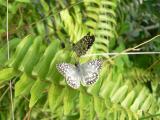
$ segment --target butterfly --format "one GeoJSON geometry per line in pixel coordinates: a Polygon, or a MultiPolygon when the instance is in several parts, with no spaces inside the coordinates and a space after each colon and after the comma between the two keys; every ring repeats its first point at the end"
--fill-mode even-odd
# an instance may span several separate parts
{"type": "Polygon", "coordinates": [[[87,54],[85,53],[89,50],[87,49],[91,49],[90,48],[94,42],[95,40],[95,39],[94,35],[91,36],[89,32],[87,35],[80,39],[77,43],[73,44],[73,51],[75,51],[78,56],[83,56],[81,55],[87,54]]]}
{"type": "Polygon", "coordinates": [[[102,60],[98,59],[97,60],[93,60],[83,64],[77,64],[76,66],[68,63],[61,63],[56,65],[57,68],[60,73],[65,77],[67,84],[71,87],[75,89],[78,89],[80,87],[80,83],[84,86],[88,86],[93,84],[97,81],[99,76],[99,72],[101,68],[102,64],[102,60]]]}

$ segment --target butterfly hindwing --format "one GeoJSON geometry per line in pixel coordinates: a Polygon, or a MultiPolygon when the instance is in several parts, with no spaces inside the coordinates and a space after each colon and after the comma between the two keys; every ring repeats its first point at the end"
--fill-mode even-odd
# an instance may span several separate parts
{"type": "Polygon", "coordinates": [[[99,76],[99,72],[101,68],[102,64],[102,60],[95,60],[91,61],[87,63],[82,64],[80,67],[80,68],[82,72],[82,77],[83,75],[82,80],[82,84],[85,86],[91,85],[95,83],[97,82],[95,81],[97,81],[99,76]]]}
{"type": "Polygon", "coordinates": [[[65,78],[68,85],[73,88],[76,89],[80,87],[80,78],[81,80],[79,73],[78,75],[78,71],[77,71],[75,66],[71,64],[65,63],[60,63],[62,64],[57,64],[57,66],[56,66],[58,70],[65,78]]]}

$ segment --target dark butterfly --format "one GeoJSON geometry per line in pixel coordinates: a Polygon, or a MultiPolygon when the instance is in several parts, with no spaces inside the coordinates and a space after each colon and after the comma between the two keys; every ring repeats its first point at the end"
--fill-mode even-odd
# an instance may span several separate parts
{"type": "Polygon", "coordinates": [[[77,43],[73,44],[73,51],[77,53],[76,54],[79,56],[83,56],[81,55],[87,54],[85,53],[89,50],[87,49],[91,49],[90,48],[94,42],[95,40],[95,39],[94,35],[91,36],[89,32],[87,35],[80,39],[77,43]]]}

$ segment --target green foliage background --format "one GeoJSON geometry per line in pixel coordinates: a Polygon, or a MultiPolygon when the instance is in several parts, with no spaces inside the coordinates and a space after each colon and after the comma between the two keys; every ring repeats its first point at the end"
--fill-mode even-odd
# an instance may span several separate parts
{"type": "Polygon", "coordinates": [[[80,1],[76,0],[57,0],[53,1],[45,0],[9,0],[9,4],[8,8],[9,12],[9,46],[10,60],[7,59],[8,52],[6,38],[6,9],[7,11],[6,1],[0,0],[0,23],[2,27],[0,29],[0,112],[0,120],[6,120],[11,119],[11,98],[9,88],[9,81],[12,80],[13,100],[15,120],[40,120],[38,119],[47,120],[105,120],[137,120],[141,119],[154,120],[160,120],[160,83],[159,79],[160,71],[160,62],[159,55],[121,55],[113,58],[109,56],[100,56],[105,59],[98,82],[89,88],[83,87],[77,90],[72,89],[66,84],[64,79],[58,72],[55,66],[57,63],[64,62],[75,63],[76,58],[82,63],[98,57],[86,57],[77,58],[71,49],[71,44],[76,42],[89,32],[95,35],[95,43],[87,53],[122,52],[128,48],[132,48],[152,38],[151,42],[139,47],[137,51],[160,51],[160,39],[159,35],[160,29],[160,2],[157,0],[152,1],[150,0],[87,0],[80,1]],[[65,44],[65,49],[60,45],[63,43],[65,44]]]}

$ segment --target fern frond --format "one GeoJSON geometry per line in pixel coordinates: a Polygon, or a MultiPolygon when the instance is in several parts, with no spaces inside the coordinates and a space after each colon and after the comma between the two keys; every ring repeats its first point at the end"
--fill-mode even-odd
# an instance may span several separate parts
{"type": "Polygon", "coordinates": [[[123,76],[126,78],[128,78],[134,80],[132,81],[135,85],[135,83],[146,83],[150,81],[154,81],[158,80],[158,78],[157,80],[158,76],[152,72],[151,71],[147,71],[143,69],[137,68],[133,68],[127,72],[128,73],[123,76]]]}
{"type": "Polygon", "coordinates": [[[110,73],[109,67],[104,67],[101,72],[100,78],[96,84],[88,88],[89,89],[74,90],[68,87],[62,82],[62,78],[56,69],[55,65],[61,60],[69,61],[71,60],[70,56],[70,52],[64,51],[56,47],[61,44],[55,40],[54,43],[49,45],[46,49],[42,51],[40,58],[38,54],[33,54],[39,49],[35,49],[41,42],[41,38],[40,41],[35,39],[32,45],[22,44],[26,42],[25,38],[19,45],[16,51],[16,56],[13,60],[11,66],[15,71],[20,70],[23,74],[20,79],[16,84],[15,92],[17,97],[20,96],[26,95],[30,93],[31,95],[29,106],[31,108],[47,94],[49,95],[48,97],[50,109],[56,113],[58,106],[61,106],[65,115],[67,116],[77,111],[78,106],[80,107],[78,111],[80,110],[80,118],[82,119],[86,116],[91,119],[94,118],[106,119],[107,118],[113,119],[121,117],[124,118],[137,119],[143,116],[141,110],[146,114],[151,114],[158,113],[159,109],[159,105],[157,104],[157,100],[150,92],[147,88],[139,83],[134,87],[129,81],[125,81],[122,76],[124,76],[118,70],[116,75],[114,71],[115,69],[110,73]],[[32,63],[30,58],[38,58],[38,62],[34,63],[32,67],[28,64],[24,65],[29,62],[32,63]],[[84,108],[86,112],[89,111],[93,111],[87,115],[82,111],[84,108]],[[58,97],[57,95],[57,91],[61,91],[58,97]],[[25,52],[25,55],[21,54],[21,52],[25,52]],[[24,69],[19,69],[22,65],[24,69]],[[28,54],[31,52],[28,52],[32,50],[32,54],[28,54]],[[86,95],[86,99],[82,98],[86,95]],[[114,115],[117,111],[118,115],[114,115]],[[23,91],[22,88],[26,88],[23,91]],[[86,109],[86,103],[88,107],[86,109]],[[153,111],[153,107],[156,108],[153,111]],[[26,45],[29,47],[24,47],[26,45]],[[16,64],[12,64],[16,62],[16,64]],[[32,82],[28,82],[32,80],[32,82]],[[51,101],[54,100],[54,102],[51,101]]]}
{"type": "Polygon", "coordinates": [[[93,50],[94,53],[99,51],[102,52],[106,52],[104,53],[108,52],[109,48],[109,41],[113,39],[115,39],[116,35],[116,28],[115,30],[116,24],[116,16],[115,9],[117,5],[117,2],[113,1],[109,1],[104,0],[100,1],[99,5],[99,9],[98,14],[99,14],[97,22],[97,26],[95,31],[96,37],[95,44],[93,50]]]}

